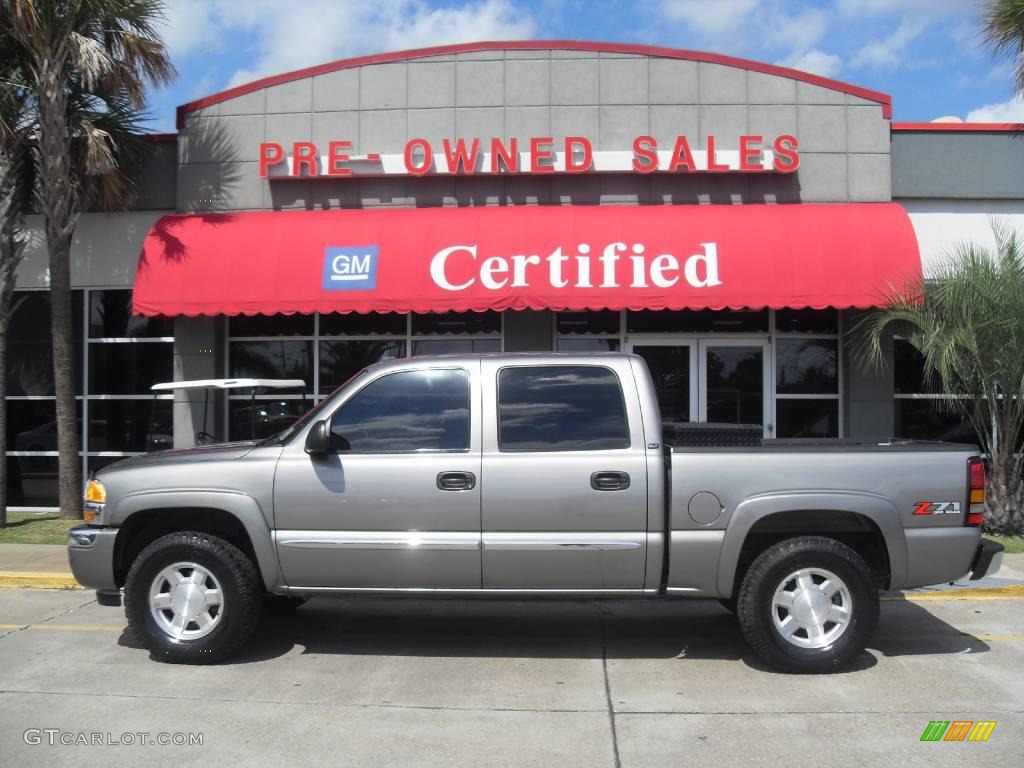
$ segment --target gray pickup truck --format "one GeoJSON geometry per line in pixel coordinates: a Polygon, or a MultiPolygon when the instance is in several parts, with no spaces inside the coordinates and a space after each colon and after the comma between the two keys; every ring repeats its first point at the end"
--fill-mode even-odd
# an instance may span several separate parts
{"type": "Polygon", "coordinates": [[[632,355],[509,355],[407,358],[373,365],[352,378],[291,427],[266,440],[161,452],[124,460],[99,471],[86,485],[86,525],[70,531],[69,554],[74,576],[108,605],[120,605],[122,587],[129,625],[157,660],[208,664],[231,655],[253,634],[263,608],[293,608],[309,597],[394,594],[583,598],[713,598],[737,612],[742,632],[758,657],[776,668],[799,673],[839,670],[863,650],[878,620],[878,589],[907,588],[984,575],[998,567],[1002,548],[981,541],[985,467],[972,446],[908,442],[764,441],[752,446],[666,447],[655,388],[643,359],[632,355]]]}

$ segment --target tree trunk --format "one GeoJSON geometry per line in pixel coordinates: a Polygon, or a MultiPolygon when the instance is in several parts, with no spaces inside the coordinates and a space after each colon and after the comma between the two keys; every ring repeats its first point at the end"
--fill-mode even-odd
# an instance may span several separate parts
{"type": "Polygon", "coordinates": [[[49,258],[52,342],[59,472],[59,500],[62,516],[66,518],[82,518],[82,483],[75,396],[70,266],[70,246],[77,218],[77,195],[73,185],[69,130],[67,123],[67,98],[62,70],[66,55],[66,41],[55,41],[59,49],[46,52],[37,59],[39,138],[37,159],[41,189],[42,212],[44,217],[49,258]]]}
{"type": "Polygon", "coordinates": [[[7,334],[10,308],[9,293],[4,286],[0,286],[0,527],[7,525],[7,507],[8,503],[7,484],[7,449],[6,440],[7,436],[6,381],[7,362],[6,358],[7,344],[7,334]]]}

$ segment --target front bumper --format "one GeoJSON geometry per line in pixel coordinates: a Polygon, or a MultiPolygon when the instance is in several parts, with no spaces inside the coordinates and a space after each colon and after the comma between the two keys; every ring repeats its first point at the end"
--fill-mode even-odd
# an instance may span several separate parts
{"type": "Polygon", "coordinates": [[[83,526],[74,528],[69,531],[68,552],[71,570],[76,580],[84,586],[106,592],[118,592],[114,574],[114,547],[118,528],[100,528],[83,526]]]}
{"type": "Polygon", "coordinates": [[[970,573],[970,580],[977,580],[996,573],[1000,569],[1003,559],[1003,546],[990,540],[982,539],[978,546],[970,573]]]}

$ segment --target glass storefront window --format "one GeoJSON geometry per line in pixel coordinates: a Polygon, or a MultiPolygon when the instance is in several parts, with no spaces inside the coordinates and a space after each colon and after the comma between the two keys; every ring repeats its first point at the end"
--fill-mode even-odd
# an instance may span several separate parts
{"type": "MultiPolygon", "coordinates": [[[[8,331],[7,368],[4,373],[7,377],[7,396],[45,396],[54,394],[51,334],[50,301],[49,293],[45,291],[16,291],[12,303],[13,310],[8,331]]],[[[72,291],[73,340],[76,394],[82,394],[82,315],[83,291],[72,291]]]]}
{"type": "Polygon", "coordinates": [[[824,438],[837,437],[839,432],[839,399],[778,399],[776,405],[776,433],[779,438],[824,438]]]}
{"type": "Polygon", "coordinates": [[[780,394],[825,394],[838,393],[838,341],[825,339],[798,339],[778,338],[776,345],[776,392],[780,394]]]}
{"type": "Polygon", "coordinates": [[[775,310],[775,329],[781,333],[806,333],[824,335],[836,335],[839,331],[839,314],[837,310],[830,308],[824,309],[781,309],[775,310]]]}
{"type": "Polygon", "coordinates": [[[278,399],[258,398],[254,400],[247,398],[229,400],[228,409],[229,416],[228,440],[264,439],[283,430],[292,424],[313,406],[310,399],[278,399]]]}
{"type": "Polygon", "coordinates": [[[130,394],[137,395],[149,394],[151,386],[156,383],[173,380],[173,344],[169,342],[143,342],[135,343],[113,342],[94,342],[89,345],[89,394],[118,395],[130,394]]]}
{"type": "Polygon", "coordinates": [[[272,378],[299,378],[306,382],[308,388],[313,382],[313,342],[297,340],[267,340],[258,341],[233,341],[229,343],[230,364],[229,375],[233,377],[272,378]]]}
{"type": "Polygon", "coordinates": [[[412,355],[464,354],[479,353],[493,353],[501,351],[501,339],[471,339],[464,338],[460,339],[424,339],[412,341],[412,355]]]}
{"type": "Polygon", "coordinates": [[[754,333],[769,332],[769,310],[763,310],[698,310],[664,311],[653,310],[627,311],[626,320],[626,333],[678,333],[683,334],[706,333],[754,333]]]}
{"type": "Polygon", "coordinates": [[[403,356],[405,351],[405,342],[401,340],[387,341],[349,340],[347,341],[320,341],[319,346],[319,388],[321,394],[328,394],[364,368],[379,361],[403,356]]]}
{"type": "Polygon", "coordinates": [[[31,507],[56,507],[58,503],[58,457],[40,456],[7,456],[7,481],[8,505],[14,507],[24,506],[31,507]]]}
{"type": "Polygon", "coordinates": [[[119,338],[170,337],[174,336],[173,318],[152,318],[131,314],[132,294],[131,289],[109,289],[105,290],[90,290],[89,295],[89,338],[119,338]]]}
{"type": "Polygon", "coordinates": [[[172,401],[168,400],[89,400],[89,452],[146,452],[173,448],[172,401]]]}
{"type": "Polygon", "coordinates": [[[467,335],[500,334],[502,329],[501,313],[494,311],[483,312],[452,312],[444,313],[412,314],[411,329],[413,335],[439,335],[454,334],[467,335]]]}
{"type": "Polygon", "coordinates": [[[380,314],[376,313],[365,314],[353,313],[346,314],[324,314],[319,317],[319,332],[321,336],[356,336],[405,335],[407,328],[407,316],[395,313],[380,314]]]}
{"type": "Polygon", "coordinates": [[[620,341],[616,338],[560,338],[556,340],[556,350],[562,352],[612,352],[619,351],[620,347],[620,341]]]}
{"type": "Polygon", "coordinates": [[[228,319],[230,337],[290,336],[312,336],[314,332],[314,319],[313,315],[292,314],[294,315],[261,315],[247,316],[243,315],[233,316],[228,319]]]}
{"type": "Polygon", "coordinates": [[[615,335],[620,334],[620,326],[621,312],[612,310],[601,310],[599,311],[573,312],[559,312],[556,316],[556,333],[560,335],[570,335],[575,334],[598,335],[602,334],[615,335]]]}
{"type": "Polygon", "coordinates": [[[896,338],[894,342],[895,429],[897,437],[914,439],[956,442],[978,443],[977,436],[969,421],[958,414],[942,407],[943,403],[933,397],[921,397],[939,391],[936,381],[926,381],[922,356],[907,340],[896,338]]]}

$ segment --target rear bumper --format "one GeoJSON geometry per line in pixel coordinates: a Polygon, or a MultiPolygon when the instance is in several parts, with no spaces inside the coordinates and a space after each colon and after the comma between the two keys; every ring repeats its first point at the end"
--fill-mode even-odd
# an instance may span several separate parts
{"type": "Polygon", "coordinates": [[[85,526],[69,530],[68,553],[71,570],[76,580],[83,586],[107,592],[117,592],[118,588],[115,581],[113,564],[114,560],[114,546],[118,528],[97,528],[85,526]]]}
{"type": "Polygon", "coordinates": [[[1002,545],[988,540],[982,539],[978,546],[971,568],[970,575],[970,580],[977,580],[996,573],[1002,565],[1004,549],[1002,545]]]}

